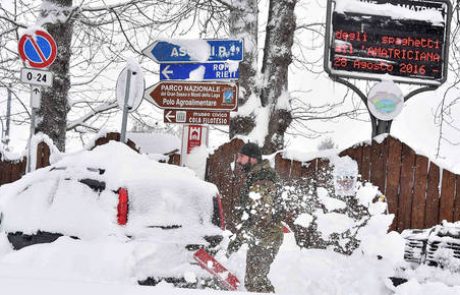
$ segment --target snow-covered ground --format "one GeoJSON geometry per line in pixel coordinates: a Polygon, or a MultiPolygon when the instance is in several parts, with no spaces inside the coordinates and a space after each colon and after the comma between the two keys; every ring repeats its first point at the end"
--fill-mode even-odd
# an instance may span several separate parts
{"type": "MultiPolygon", "coordinates": [[[[178,289],[164,282],[154,287],[140,287],[137,282],[153,274],[163,277],[180,277],[190,283],[207,275],[199,266],[191,264],[183,244],[193,238],[193,243],[201,241],[201,235],[210,225],[202,221],[210,218],[210,201],[215,192],[215,187],[196,178],[191,170],[158,162],[144,155],[138,154],[121,143],[112,142],[93,150],[65,155],[50,167],[37,170],[19,181],[0,187],[0,211],[3,215],[0,234],[0,294],[96,294],[206,294],[217,294],[224,291],[178,289]],[[4,232],[21,231],[32,234],[38,230],[56,232],[78,236],[80,241],[64,236],[49,244],[38,244],[14,251],[4,232]],[[116,188],[125,186],[131,193],[131,214],[125,227],[116,224],[116,188]],[[76,181],[88,177],[105,182],[107,189],[99,193],[76,181]],[[144,228],[153,224],[167,225],[180,224],[184,228],[168,231],[144,228]],[[56,182],[58,187],[49,184],[56,182]]],[[[369,208],[370,218],[357,233],[361,243],[352,256],[341,255],[331,250],[301,249],[297,246],[292,233],[286,234],[283,245],[272,266],[269,276],[279,294],[375,294],[379,295],[400,294],[460,294],[460,274],[424,266],[411,271],[403,260],[404,240],[397,232],[386,233],[393,216],[384,214],[385,203],[371,201],[379,193],[375,186],[368,184],[360,187],[356,193],[359,203],[369,208]],[[404,275],[410,282],[393,288],[389,279],[402,267],[407,267],[404,275]]],[[[332,212],[344,206],[339,200],[331,198],[325,189],[319,189],[320,200],[327,208],[328,214],[318,213],[318,227],[324,235],[341,232],[353,226],[354,220],[344,228],[344,215],[332,212]],[[327,220],[319,217],[329,216],[327,220]]],[[[228,259],[221,250],[215,257],[243,282],[245,269],[245,247],[228,259]]],[[[306,227],[312,221],[307,219],[297,223],[306,227]]],[[[221,246],[225,249],[225,239],[221,246]]]]}
{"type": "MultiPolygon", "coordinates": [[[[161,283],[155,287],[139,286],[130,278],[132,267],[128,262],[130,257],[129,251],[125,251],[120,247],[115,247],[106,241],[101,241],[89,243],[65,238],[61,238],[53,244],[37,245],[18,251],[10,250],[5,236],[0,236],[0,286],[1,294],[45,294],[49,295],[74,294],[108,294],[115,295],[128,294],[132,295],[145,294],[179,295],[184,294],[226,294],[226,291],[178,289],[166,283],[161,283]]],[[[436,279],[425,278],[428,282],[420,282],[414,279],[396,288],[392,291],[385,285],[389,283],[387,277],[394,274],[392,261],[384,258],[380,260],[374,257],[357,254],[349,257],[325,250],[301,250],[296,246],[291,233],[287,234],[283,245],[272,267],[270,277],[279,294],[360,294],[441,295],[460,294],[460,286],[451,287],[442,282],[450,276],[451,281],[455,276],[449,273],[434,269],[430,271],[439,274],[436,279]]],[[[400,236],[392,232],[381,245],[385,247],[397,247],[400,236]]],[[[425,276],[430,270],[424,270],[425,276]]]]}

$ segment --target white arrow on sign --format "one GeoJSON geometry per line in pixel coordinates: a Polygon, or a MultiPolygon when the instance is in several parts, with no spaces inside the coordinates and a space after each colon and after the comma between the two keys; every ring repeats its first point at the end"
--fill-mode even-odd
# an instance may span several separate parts
{"type": "Polygon", "coordinates": [[[172,120],[171,119],[176,117],[173,115],[171,115],[173,111],[169,111],[166,115],[165,118],[170,122],[168,123],[172,123],[172,120]]]}
{"type": "Polygon", "coordinates": [[[173,74],[173,72],[174,71],[170,70],[169,71],[170,65],[168,65],[163,69],[162,74],[168,81],[170,79],[169,74],[173,74]]]}
{"type": "Polygon", "coordinates": [[[41,91],[39,87],[33,87],[32,89],[31,102],[31,106],[33,109],[37,109],[40,108],[41,96],[41,91]]]}

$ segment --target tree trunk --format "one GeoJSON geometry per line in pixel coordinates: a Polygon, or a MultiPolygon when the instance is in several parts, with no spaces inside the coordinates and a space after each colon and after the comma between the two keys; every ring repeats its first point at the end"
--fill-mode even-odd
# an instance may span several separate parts
{"type": "Polygon", "coordinates": [[[284,139],[284,135],[292,120],[291,114],[289,110],[278,108],[278,99],[287,93],[288,89],[288,68],[292,61],[292,47],[296,25],[296,21],[294,11],[297,0],[270,0],[269,7],[269,14],[268,18],[262,72],[264,79],[264,85],[261,92],[261,99],[263,107],[270,107],[271,112],[267,135],[264,142],[263,153],[271,153],[283,148],[284,139]]]}
{"type": "MultiPolygon", "coordinates": [[[[49,88],[45,88],[42,94],[42,99],[40,108],[38,112],[39,117],[38,121],[37,132],[42,132],[49,136],[60,151],[65,151],[66,130],[67,120],[67,114],[70,109],[68,102],[68,94],[70,87],[70,79],[69,74],[71,51],[71,44],[73,29],[73,21],[70,19],[63,23],[57,21],[54,23],[49,23],[45,26],[48,31],[54,38],[57,44],[57,56],[55,62],[48,68],[53,72],[54,76],[53,86],[49,88]]],[[[64,8],[70,8],[72,5],[72,0],[48,0],[46,1],[64,8]]],[[[41,11],[43,14],[49,13],[41,11]]]]}
{"type": "MultiPolygon", "coordinates": [[[[250,96],[255,94],[258,90],[255,88],[257,75],[258,45],[258,5],[257,0],[233,0],[231,5],[235,8],[231,12],[229,21],[230,31],[234,38],[242,39],[244,42],[244,58],[239,67],[240,72],[239,87],[239,99],[238,103],[240,107],[245,104],[250,96]]],[[[230,130],[230,139],[238,134],[248,134],[254,127],[254,117],[249,117],[237,116],[231,119],[230,130]]]]}

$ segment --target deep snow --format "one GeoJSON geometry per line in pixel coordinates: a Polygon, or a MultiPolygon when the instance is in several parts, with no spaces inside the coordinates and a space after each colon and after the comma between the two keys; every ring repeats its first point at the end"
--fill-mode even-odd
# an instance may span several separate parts
{"type": "MultiPolygon", "coordinates": [[[[189,282],[206,274],[197,266],[189,263],[191,257],[184,257],[184,244],[189,238],[185,230],[168,234],[156,229],[148,230],[142,229],[143,223],[157,221],[168,222],[172,219],[190,229],[190,225],[184,222],[197,223],[195,212],[184,219],[180,216],[163,214],[170,211],[165,207],[153,208],[154,215],[146,219],[140,212],[151,204],[143,202],[133,207],[135,215],[123,230],[115,223],[114,203],[109,201],[110,194],[97,196],[91,189],[84,189],[81,194],[94,196],[89,199],[84,198],[84,214],[77,219],[83,221],[80,225],[68,219],[73,215],[70,205],[79,204],[73,193],[81,191],[66,186],[57,197],[59,204],[50,214],[44,214],[49,199],[37,198],[52,189],[45,181],[66,180],[73,175],[83,176],[94,175],[94,171],[87,171],[86,166],[107,169],[103,176],[109,190],[117,189],[121,183],[131,189],[135,202],[145,200],[142,196],[153,190],[152,196],[161,197],[166,205],[168,200],[177,205],[171,208],[178,211],[187,200],[178,197],[177,193],[186,194],[191,197],[199,191],[204,192],[209,196],[215,193],[215,187],[198,180],[191,170],[155,162],[147,156],[138,154],[122,144],[113,142],[95,149],[65,156],[53,166],[66,168],[61,176],[48,178],[51,168],[43,168],[27,175],[21,181],[0,187],[0,207],[16,217],[12,220],[3,220],[2,229],[14,229],[19,226],[32,232],[38,229],[36,225],[51,226],[69,234],[80,233],[81,241],[62,236],[53,243],[36,245],[13,251],[4,233],[0,233],[0,294],[80,294],[84,293],[121,294],[214,294],[222,292],[213,290],[178,290],[164,282],[155,287],[141,287],[136,284],[154,271],[156,275],[184,277],[189,282]],[[150,187],[144,187],[147,174],[156,181],[150,187]],[[26,212],[21,209],[36,204],[36,210],[26,212]],[[20,196],[27,186],[28,198],[20,196]],[[127,233],[135,235],[132,239],[122,236],[127,233]],[[27,200],[35,200],[31,205],[27,200]]],[[[382,294],[460,294],[460,280],[457,275],[434,268],[423,267],[404,273],[411,281],[392,290],[388,278],[395,275],[400,266],[409,267],[403,260],[404,240],[397,232],[385,233],[392,220],[392,215],[381,214],[386,208],[380,202],[371,203],[378,192],[376,187],[369,184],[358,187],[357,194],[360,203],[368,207],[371,215],[367,225],[359,230],[360,246],[351,257],[328,250],[310,249],[300,249],[296,244],[292,233],[286,234],[283,245],[273,264],[269,276],[279,294],[382,294]]],[[[340,232],[354,225],[352,220],[345,220],[346,216],[338,213],[317,214],[319,227],[326,238],[331,232],[340,232]]],[[[215,257],[243,281],[245,269],[245,246],[227,260],[222,250],[215,257]]],[[[319,189],[318,193],[322,203],[330,210],[343,207],[339,200],[331,198],[325,189],[319,189]]],[[[206,199],[204,195],[186,206],[191,208],[206,199]]],[[[310,223],[307,215],[297,223],[306,226],[310,223]]],[[[207,205],[203,203],[194,209],[208,211],[207,205]]]]}

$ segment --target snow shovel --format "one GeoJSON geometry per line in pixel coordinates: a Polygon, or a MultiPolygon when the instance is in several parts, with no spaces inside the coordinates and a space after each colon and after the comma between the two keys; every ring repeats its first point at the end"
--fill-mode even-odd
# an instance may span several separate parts
{"type": "Polygon", "coordinates": [[[208,253],[202,248],[194,253],[194,258],[200,266],[214,276],[219,282],[222,287],[227,290],[233,291],[237,290],[240,283],[236,276],[231,273],[221,264],[212,256],[208,253]]]}

